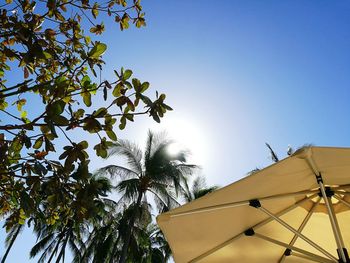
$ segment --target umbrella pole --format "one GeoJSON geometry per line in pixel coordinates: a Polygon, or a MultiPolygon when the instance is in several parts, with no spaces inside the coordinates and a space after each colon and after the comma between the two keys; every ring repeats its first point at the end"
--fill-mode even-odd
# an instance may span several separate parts
{"type": "Polygon", "coordinates": [[[332,228],[335,238],[338,249],[337,248],[338,255],[343,263],[350,263],[350,260],[346,249],[344,243],[340,230],[336,216],[334,210],[331,200],[332,195],[333,196],[334,192],[331,191],[330,188],[326,189],[323,183],[323,179],[320,173],[316,178],[320,188],[320,191],[325,202],[330,220],[332,228]]]}

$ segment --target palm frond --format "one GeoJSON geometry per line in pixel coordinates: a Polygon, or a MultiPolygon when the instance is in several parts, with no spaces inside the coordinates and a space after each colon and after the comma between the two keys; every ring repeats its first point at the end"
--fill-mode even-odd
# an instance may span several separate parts
{"type": "Polygon", "coordinates": [[[43,248],[44,250],[41,255],[39,259],[38,258],[38,263],[44,263],[45,261],[45,260],[49,254],[53,252],[54,248],[57,244],[58,240],[55,238],[52,240],[51,240],[50,244],[44,248],[43,248]]]}
{"type": "Polygon", "coordinates": [[[73,254],[73,262],[76,263],[81,262],[82,254],[83,249],[84,251],[84,247],[79,248],[76,243],[73,239],[69,239],[68,246],[69,244],[69,247],[73,254]]]}
{"type": "Polygon", "coordinates": [[[176,201],[175,193],[170,189],[168,189],[162,184],[154,182],[149,190],[154,196],[154,199],[159,213],[162,213],[167,211],[180,205],[180,204],[177,199],[176,201]]]}
{"type": "Polygon", "coordinates": [[[135,172],[139,175],[142,171],[142,152],[138,146],[137,145],[126,140],[120,140],[111,147],[110,146],[108,158],[109,157],[115,155],[117,155],[125,158],[129,167],[135,172]]]}
{"type": "MultiPolygon", "coordinates": [[[[152,149],[153,139],[153,131],[152,133],[149,129],[146,143],[144,158],[144,161],[146,161],[150,159],[152,149]]],[[[145,165],[146,167],[146,164],[145,165]]]]}
{"type": "Polygon", "coordinates": [[[30,257],[32,258],[34,257],[47,246],[48,243],[52,241],[55,237],[55,235],[56,234],[52,233],[43,238],[38,242],[34,245],[30,251],[30,257]]]}
{"type": "Polygon", "coordinates": [[[24,227],[24,225],[21,225],[19,224],[12,227],[5,240],[6,250],[4,254],[2,260],[1,258],[1,262],[5,262],[6,259],[13,245],[19,234],[23,231],[24,227]]]}
{"type": "Polygon", "coordinates": [[[209,187],[202,189],[200,189],[194,193],[194,199],[197,199],[206,195],[210,193],[211,193],[219,188],[218,186],[211,186],[213,187],[209,187]]]}
{"type": "Polygon", "coordinates": [[[256,173],[260,171],[261,169],[257,167],[247,173],[247,175],[251,175],[256,173]]]}
{"type": "Polygon", "coordinates": [[[123,180],[126,179],[137,177],[139,176],[139,174],[132,170],[122,166],[114,165],[108,165],[97,170],[96,173],[98,175],[108,175],[113,179],[114,179],[118,178],[123,180]]]}
{"type": "Polygon", "coordinates": [[[272,161],[274,162],[278,162],[279,160],[278,156],[277,155],[272,148],[268,143],[265,143],[265,144],[268,148],[270,152],[272,161]]]}
{"type": "Polygon", "coordinates": [[[140,183],[139,179],[127,179],[129,180],[124,180],[118,183],[115,188],[118,192],[123,194],[124,197],[125,195],[126,200],[131,199],[135,199],[138,193],[140,183]]]}

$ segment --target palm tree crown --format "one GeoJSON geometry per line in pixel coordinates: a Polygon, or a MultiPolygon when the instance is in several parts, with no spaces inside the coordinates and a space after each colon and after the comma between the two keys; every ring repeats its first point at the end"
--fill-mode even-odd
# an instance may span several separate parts
{"type": "MultiPolygon", "coordinates": [[[[130,249],[133,232],[136,232],[140,221],[146,215],[150,215],[150,206],[147,200],[147,193],[152,196],[160,213],[168,210],[173,207],[178,205],[177,197],[181,194],[186,193],[187,185],[187,179],[195,170],[198,166],[185,163],[188,152],[184,151],[180,151],[176,154],[168,154],[167,149],[174,142],[167,139],[164,133],[156,134],[149,131],[144,153],[143,151],[134,144],[128,141],[119,141],[112,146],[109,152],[109,157],[116,155],[125,157],[127,166],[109,165],[98,170],[98,174],[109,174],[112,179],[116,178],[120,179],[116,182],[115,188],[121,196],[118,202],[119,206],[132,207],[132,211],[128,219],[127,225],[126,229],[122,235],[122,246],[119,258],[119,262],[123,263],[126,262],[128,251],[130,249]]],[[[115,251],[114,258],[120,252],[115,251]]],[[[130,212],[130,209],[125,210],[130,212]]]]}

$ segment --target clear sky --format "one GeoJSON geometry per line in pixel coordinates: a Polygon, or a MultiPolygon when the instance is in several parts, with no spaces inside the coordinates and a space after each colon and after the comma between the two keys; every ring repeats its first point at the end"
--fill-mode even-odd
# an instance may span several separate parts
{"type": "MultiPolygon", "coordinates": [[[[106,21],[107,31],[102,40],[109,45],[105,57],[106,65],[103,78],[111,78],[113,69],[123,67],[132,69],[137,77],[151,83],[152,90],[166,93],[168,102],[174,109],[159,125],[144,117],[137,118],[134,124],[130,123],[126,130],[119,133],[119,137],[129,139],[143,145],[149,128],[157,130],[166,129],[171,136],[187,145],[193,152],[192,161],[201,164],[208,183],[223,186],[239,179],[256,167],[263,167],[270,163],[268,151],[264,143],[269,142],[280,155],[284,157],[288,145],[295,147],[308,143],[323,146],[350,146],[350,88],[350,1],[230,1],[189,0],[157,1],[143,1],[148,27],[119,32],[116,27],[106,21]]],[[[26,231],[19,240],[9,258],[10,263],[27,262],[27,252],[32,244],[31,232],[26,231]]],[[[95,168],[107,163],[96,158],[92,160],[95,168]]],[[[5,232],[0,232],[0,255],[4,251],[2,239],[5,232]]]]}

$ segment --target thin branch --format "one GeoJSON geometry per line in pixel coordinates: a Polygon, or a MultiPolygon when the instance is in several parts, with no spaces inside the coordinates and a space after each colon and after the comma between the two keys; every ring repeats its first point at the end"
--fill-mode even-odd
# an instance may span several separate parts
{"type": "Polygon", "coordinates": [[[34,80],[32,79],[27,80],[23,81],[25,82],[19,83],[11,87],[0,90],[0,92],[6,92],[10,90],[15,89],[21,86],[26,85],[30,82],[34,80]]]}
{"type": "Polygon", "coordinates": [[[58,126],[58,127],[62,132],[68,141],[74,146],[74,144],[72,140],[70,139],[66,133],[62,128],[63,127],[58,126]]]}
{"type": "Polygon", "coordinates": [[[6,111],[1,109],[0,111],[1,111],[14,118],[22,122],[26,122],[24,120],[6,111]]]}

